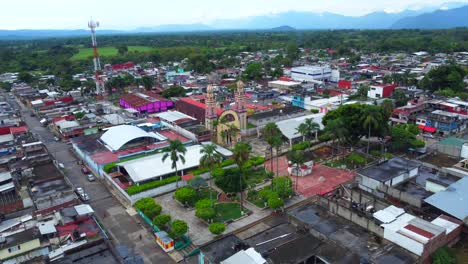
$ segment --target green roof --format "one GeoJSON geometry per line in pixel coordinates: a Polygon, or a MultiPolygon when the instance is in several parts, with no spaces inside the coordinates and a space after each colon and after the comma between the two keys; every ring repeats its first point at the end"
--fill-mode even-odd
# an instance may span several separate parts
{"type": "Polygon", "coordinates": [[[462,147],[466,141],[467,143],[468,141],[468,140],[453,137],[449,137],[439,142],[438,144],[442,145],[446,145],[462,147]]]}

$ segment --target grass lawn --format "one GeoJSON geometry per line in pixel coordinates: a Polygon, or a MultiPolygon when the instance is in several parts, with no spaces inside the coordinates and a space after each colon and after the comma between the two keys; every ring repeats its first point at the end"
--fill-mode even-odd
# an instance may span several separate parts
{"type": "MultiPolygon", "coordinates": [[[[93,49],[91,48],[80,48],[78,53],[71,57],[71,60],[83,60],[88,59],[93,56],[93,49]]],[[[118,52],[117,48],[113,47],[99,47],[98,50],[99,55],[102,57],[110,56],[114,56],[118,54],[118,52]]],[[[142,46],[128,46],[128,51],[131,52],[149,52],[154,49],[152,47],[142,46]]]]}
{"type": "MultiPolygon", "coordinates": [[[[216,215],[214,221],[217,222],[223,222],[231,220],[235,220],[241,217],[240,206],[238,203],[219,203],[221,204],[217,204],[214,206],[216,213],[216,215]]],[[[248,209],[244,208],[244,213],[248,213],[248,209]]]]}
{"type": "Polygon", "coordinates": [[[258,184],[263,183],[266,179],[270,178],[268,177],[268,173],[262,168],[263,169],[254,170],[246,172],[246,182],[248,186],[252,187],[258,184]]]}

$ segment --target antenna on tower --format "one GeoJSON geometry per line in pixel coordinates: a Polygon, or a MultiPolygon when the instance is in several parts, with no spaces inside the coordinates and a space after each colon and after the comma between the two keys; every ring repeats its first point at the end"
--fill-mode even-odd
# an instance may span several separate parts
{"type": "Polygon", "coordinates": [[[96,92],[99,96],[103,91],[104,89],[104,85],[103,82],[101,78],[101,74],[102,74],[100,61],[98,52],[96,36],[96,28],[99,27],[99,22],[95,21],[91,18],[89,22],[88,23],[88,27],[90,28],[92,40],[93,55],[93,59],[95,78],[96,88],[96,92]]]}

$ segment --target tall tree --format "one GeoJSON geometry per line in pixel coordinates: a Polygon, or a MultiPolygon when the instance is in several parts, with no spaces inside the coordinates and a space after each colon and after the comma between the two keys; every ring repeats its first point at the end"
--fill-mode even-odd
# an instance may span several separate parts
{"type": "Polygon", "coordinates": [[[243,200],[242,179],[245,175],[244,174],[245,172],[244,167],[245,163],[249,160],[250,154],[252,150],[251,146],[247,143],[243,142],[239,142],[234,146],[233,153],[233,158],[237,165],[238,165],[240,173],[239,177],[240,193],[240,204],[241,212],[243,209],[243,200]]]}
{"type": "Polygon", "coordinates": [[[317,136],[319,129],[320,131],[320,126],[318,123],[314,122],[312,118],[306,118],[304,124],[306,125],[307,129],[307,135],[310,139],[312,135],[312,133],[315,133],[315,140],[317,140],[317,136]]]}
{"type": "Polygon", "coordinates": [[[202,145],[200,152],[201,155],[200,162],[201,167],[205,168],[209,168],[210,172],[209,186],[210,188],[210,200],[212,200],[212,196],[211,185],[213,168],[218,165],[222,162],[222,157],[216,150],[216,145],[212,144],[205,144],[207,145],[202,145]]]}
{"type": "Polygon", "coordinates": [[[141,80],[142,83],[146,90],[151,90],[152,86],[153,88],[154,82],[154,78],[150,76],[143,76],[141,80]]]}
{"type": "Polygon", "coordinates": [[[295,166],[296,170],[296,184],[295,182],[296,187],[295,188],[297,192],[298,186],[298,182],[299,172],[301,171],[301,167],[304,163],[305,161],[304,152],[299,150],[295,150],[297,151],[292,151],[288,152],[287,157],[290,162],[295,166]]]}
{"type": "Polygon", "coordinates": [[[163,163],[169,157],[172,163],[171,168],[175,170],[176,180],[176,189],[178,189],[178,173],[177,162],[181,161],[183,165],[184,163],[185,165],[185,155],[187,150],[186,148],[180,140],[176,139],[177,140],[169,140],[169,145],[166,149],[162,158],[163,163]]]}
{"type": "Polygon", "coordinates": [[[328,121],[327,126],[326,124],[325,129],[326,133],[330,135],[334,144],[335,140],[338,142],[338,153],[340,150],[340,144],[346,136],[348,131],[347,130],[343,121],[343,119],[339,118],[337,119],[328,121]]]}
{"type": "Polygon", "coordinates": [[[380,113],[379,112],[371,111],[367,111],[363,118],[362,123],[363,121],[363,126],[368,128],[368,135],[367,150],[367,154],[369,154],[370,144],[371,133],[371,129],[374,128],[374,129],[378,127],[379,123],[378,121],[380,117],[380,113]]]}
{"type": "Polygon", "coordinates": [[[281,137],[281,132],[276,124],[272,122],[268,122],[264,127],[262,132],[264,140],[265,140],[269,147],[271,167],[271,171],[274,171],[273,166],[273,152],[275,141],[277,141],[277,137],[281,137]]]}

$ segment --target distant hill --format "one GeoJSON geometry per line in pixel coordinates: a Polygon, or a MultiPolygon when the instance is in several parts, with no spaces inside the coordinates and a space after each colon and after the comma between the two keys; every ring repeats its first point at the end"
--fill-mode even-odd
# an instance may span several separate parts
{"type": "Polygon", "coordinates": [[[281,26],[270,29],[273,31],[295,31],[296,29],[292,27],[285,25],[286,26],[281,26]]]}
{"type": "Polygon", "coordinates": [[[150,27],[138,28],[132,31],[132,32],[136,32],[140,33],[145,32],[180,32],[201,31],[206,31],[215,29],[211,27],[203,24],[168,24],[166,25],[161,25],[153,27],[150,27]]]}
{"type": "MultiPolygon", "coordinates": [[[[451,2],[439,5],[431,6],[416,10],[405,10],[401,12],[391,13],[380,11],[361,16],[348,16],[327,12],[321,13],[292,11],[288,12],[233,19],[225,19],[217,20],[209,25],[201,24],[170,24],[151,27],[143,27],[132,30],[98,30],[98,35],[106,35],[150,33],[191,32],[232,30],[261,30],[284,31],[324,29],[402,29],[406,28],[439,29],[468,26],[468,7],[465,3],[451,2]]],[[[89,31],[85,29],[75,30],[25,30],[0,30],[0,40],[29,39],[62,37],[89,36],[89,31]]]]}
{"type": "Polygon", "coordinates": [[[442,29],[460,27],[468,27],[468,5],[462,7],[453,9],[445,10],[439,10],[429,13],[422,14],[417,16],[403,18],[394,23],[391,28],[394,29],[412,28],[425,29],[442,29]]]}

